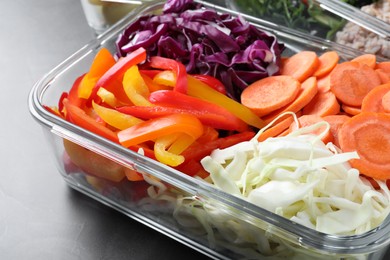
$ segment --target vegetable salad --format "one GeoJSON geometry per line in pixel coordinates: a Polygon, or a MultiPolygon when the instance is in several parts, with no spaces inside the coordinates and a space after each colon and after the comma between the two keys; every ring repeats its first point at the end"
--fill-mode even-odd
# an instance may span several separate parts
{"type": "MultiPolygon", "coordinates": [[[[127,148],[210,184],[226,192],[300,224],[324,233],[336,235],[361,234],[379,225],[389,215],[390,192],[387,185],[389,164],[390,130],[390,67],[388,62],[377,62],[375,55],[363,55],[349,61],[342,61],[335,51],[325,51],[320,55],[311,51],[302,51],[288,57],[283,56],[284,45],[272,35],[257,30],[241,18],[235,18],[206,9],[190,0],[184,1],[171,0],[166,3],[163,14],[140,17],[119,36],[116,44],[118,52],[113,54],[103,47],[98,51],[88,71],[75,80],[69,92],[62,93],[57,106],[45,107],[55,115],[127,148]],[[220,37],[227,40],[223,46],[219,44],[220,37]],[[242,76],[237,82],[231,75],[242,76]]],[[[224,234],[231,243],[251,239],[250,230],[241,222],[231,230],[230,226],[220,223],[228,218],[223,211],[193,197],[188,197],[150,176],[101,159],[96,154],[64,140],[66,158],[85,172],[90,180],[96,177],[113,183],[132,182],[148,183],[147,198],[141,199],[140,205],[149,199],[168,201],[174,209],[174,218],[185,227],[202,227],[211,243],[220,243],[215,230],[224,234]],[[195,218],[195,223],[184,219],[195,218]]],[[[258,251],[275,254],[274,248],[260,237],[250,254],[258,251]]]]}

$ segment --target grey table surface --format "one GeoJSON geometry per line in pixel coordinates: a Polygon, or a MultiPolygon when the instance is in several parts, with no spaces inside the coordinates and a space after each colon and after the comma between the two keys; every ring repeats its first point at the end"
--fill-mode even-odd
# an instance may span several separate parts
{"type": "Polygon", "coordinates": [[[168,259],[183,259],[187,258],[208,259],[202,254],[135,221],[91,199],[68,187],[59,174],[51,157],[49,148],[43,136],[41,127],[30,115],[27,103],[28,93],[35,82],[55,66],[92,39],[94,35],[87,24],[79,0],[36,0],[32,1],[8,0],[3,2],[0,11],[0,81],[1,85],[0,104],[0,116],[1,120],[0,137],[0,259],[168,259]]]}

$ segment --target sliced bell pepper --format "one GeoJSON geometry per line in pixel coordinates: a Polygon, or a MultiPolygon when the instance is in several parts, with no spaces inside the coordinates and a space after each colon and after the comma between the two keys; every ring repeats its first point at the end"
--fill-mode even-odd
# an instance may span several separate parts
{"type": "Polygon", "coordinates": [[[146,50],[142,47],[126,55],[127,56],[120,59],[112,66],[101,76],[92,90],[89,100],[90,101],[96,98],[97,92],[99,88],[111,85],[112,83],[119,79],[121,79],[125,72],[131,67],[138,64],[143,62],[146,58],[146,50]]]}
{"type": "Polygon", "coordinates": [[[85,172],[92,175],[111,181],[116,182],[120,182],[125,176],[125,168],[121,165],[109,159],[65,139],[64,138],[63,142],[65,150],[71,161],[85,172]]]}
{"type": "MultiPolygon", "coordinates": [[[[120,112],[134,116],[138,118],[145,119],[151,119],[174,114],[189,114],[194,116],[198,118],[201,122],[204,125],[219,129],[226,130],[237,130],[238,128],[236,123],[233,123],[227,120],[225,116],[218,114],[210,113],[205,111],[164,106],[155,105],[150,107],[144,106],[126,106],[115,108],[120,112]]],[[[247,125],[244,124],[244,127],[247,128],[247,125]]]]}
{"type": "Polygon", "coordinates": [[[49,112],[55,115],[63,118],[64,119],[65,119],[64,115],[61,113],[59,111],[57,107],[52,107],[45,105],[42,106],[49,112]]]}
{"type": "Polygon", "coordinates": [[[185,109],[191,111],[195,111],[199,114],[205,115],[214,116],[217,121],[217,118],[221,118],[222,122],[216,121],[214,125],[210,125],[216,128],[220,128],[222,124],[224,130],[229,130],[244,131],[249,129],[247,124],[225,108],[211,102],[207,101],[194,97],[186,95],[176,91],[168,90],[159,90],[161,91],[156,91],[150,94],[149,99],[153,104],[162,106],[173,107],[181,109],[185,109]]]}
{"type": "Polygon", "coordinates": [[[203,143],[204,142],[196,142],[185,150],[182,154],[185,158],[185,161],[196,160],[194,161],[199,161],[206,156],[211,154],[212,151],[216,149],[223,149],[241,142],[250,140],[256,134],[250,130],[245,132],[239,133],[231,135],[225,137],[221,137],[215,140],[203,143]]]}
{"type": "Polygon", "coordinates": [[[139,70],[141,75],[143,76],[147,76],[152,79],[156,76],[154,75],[156,75],[162,71],[158,69],[144,69],[140,68],[140,70],[139,70]]]}
{"type": "MultiPolygon", "coordinates": [[[[181,133],[177,138],[170,146],[168,150],[170,152],[176,154],[180,154],[191,145],[196,141],[190,136],[186,134],[181,133]]],[[[203,134],[202,135],[203,137],[203,134]]]]}
{"type": "Polygon", "coordinates": [[[143,175],[135,170],[127,168],[125,168],[125,173],[127,180],[132,181],[142,181],[144,180],[143,175]]]}
{"type": "Polygon", "coordinates": [[[187,74],[185,66],[181,63],[175,60],[158,56],[154,56],[150,58],[149,67],[165,70],[171,70],[175,73],[176,77],[176,83],[174,89],[176,91],[186,94],[187,92],[187,74]]]}
{"type": "Polygon", "coordinates": [[[204,169],[200,162],[201,161],[191,160],[185,161],[185,162],[181,164],[174,168],[190,176],[197,176],[203,179],[209,176],[209,173],[206,171],[204,169]]]}
{"type": "Polygon", "coordinates": [[[165,89],[169,89],[171,88],[157,83],[153,81],[153,77],[152,79],[148,74],[144,74],[144,73],[140,71],[140,74],[144,81],[150,92],[153,92],[159,90],[165,89]]]}
{"type": "Polygon", "coordinates": [[[94,119],[87,114],[84,110],[70,103],[68,99],[64,99],[63,101],[66,111],[67,117],[70,122],[75,124],[94,133],[106,138],[114,142],[118,143],[118,138],[116,134],[111,130],[99,123],[94,119]]]}
{"type": "Polygon", "coordinates": [[[203,143],[215,140],[219,137],[219,133],[215,128],[207,126],[204,126],[204,132],[202,136],[196,140],[199,141],[197,142],[203,143]]]}
{"type": "MultiPolygon", "coordinates": [[[[85,106],[85,100],[80,98],[78,95],[78,89],[83,78],[84,78],[85,74],[83,74],[75,80],[73,84],[71,89],[69,91],[67,98],[68,100],[71,104],[81,108],[85,106]]],[[[61,100],[60,103],[62,103],[61,100]]],[[[60,108],[60,105],[59,106],[60,108]]]]}
{"type": "Polygon", "coordinates": [[[101,76],[112,67],[116,62],[116,61],[109,51],[105,48],[101,48],[96,54],[89,70],[81,82],[78,91],[78,96],[81,98],[88,99],[91,93],[93,88],[101,76]]]}
{"type": "Polygon", "coordinates": [[[166,70],[164,71],[159,72],[161,73],[156,74],[153,80],[154,83],[166,86],[171,87],[173,88],[176,84],[176,76],[172,71],[166,70]]]}
{"type": "Polygon", "coordinates": [[[209,75],[197,74],[190,75],[197,79],[208,85],[208,86],[221,93],[225,95],[227,94],[226,89],[222,82],[218,80],[218,79],[214,77],[209,75]]]}
{"type": "Polygon", "coordinates": [[[102,87],[98,90],[97,94],[103,102],[111,107],[115,108],[116,107],[122,106],[125,104],[116,98],[116,97],[113,93],[102,87]]]}
{"type": "Polygon", "coordinates": [[[189,75],[188,76],[188,95],[195,97],[214,103],[223,107],[229,111],[248,124],[257,128],[260,129],[265,126],[265,123],[255,114],[248,108],[238,102],[219,92],[215,90],[199,80],[189,75]]]}
{"type": "Polygon", "coordinates": [[[114,109],[104,107],[93,102],[92,104],[94,110],[101,119],[108,124],[120,130],[123,130],[142,122],[144,121],[140,119],[130,115],[123,113],[120,112],[114,109]]]}
{"type": "Polygon", "coordinates": [[[145,106],[151,106],[153,105],[149,102],[148,97],[150,93],[148,88],[139,72],[138,67],[137,65],[132,65],[125,73],[123,79],[123,87],[125,91],[126,94],[131,101],[134,105],[145,106]]]}
{"type": "Polygon", "coordinates": [[[167,165],[171,166],[175,166],[179,165],[183,163],[185,159],[184,156],[168,151],[169,147],[173,144],[179,139],[179,135],[177,134],[168,134],[170,135],[165,135],[157,138],[154,145],[154,149],[155,155],[157,160],[167,165]]]}
{"type": "Polygon", "coordinates": [[[175,114],[151,119],[133,126],[127,129],[118,132],[119,141],[123,146],[127,147],[139,144],[147,141],[154,140],[163,135],[167,135],[175,133],[186,133],[194,139],[199,138],[203,133],[203,126],[199,120],[195,116],[187,114],[175,114]]]}

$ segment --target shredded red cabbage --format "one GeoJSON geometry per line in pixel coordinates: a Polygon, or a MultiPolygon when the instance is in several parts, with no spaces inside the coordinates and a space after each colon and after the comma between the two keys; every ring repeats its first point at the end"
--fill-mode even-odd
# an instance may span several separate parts
{"type": "Polygon", "coordinates": [[[188,73],[210,75],[216,77],[225,85],[227,93],[231,98],[239,101],[242,90],[255,81],[268,76],[279,73],[280,57],[285,45],[278,42],[275,36],[259,30],[239,16],[234,18],[229,14],[220,14],[213,10],[205,8],[192,0],[168,0],[164,6],[162,15],[153,15],[141,16],[133,23],[128,26],[118,38],[116,43],[118,56],[124,56],[140,47],[146,48],[148,57],[157,55],[178,60],[185,65],[188,73]]]}

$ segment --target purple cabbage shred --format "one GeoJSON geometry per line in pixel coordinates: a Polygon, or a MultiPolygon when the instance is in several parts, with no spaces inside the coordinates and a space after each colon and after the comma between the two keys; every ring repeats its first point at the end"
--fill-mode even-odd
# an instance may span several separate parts
{"type": "Polygon", "coordinates": [[[188,73],[195,74],[206,74],[218,78],[225,86],[228,96],[240,102],[241,92],[250,84],[265,77],[278,74],[280,65],[281,53],[284,49],[284,45],[278,42],[274,35],[261,31],[240,17],[234,17],[229,14],[220,14],[213,10],[205,8],[192,0],[168,0],[165,4],[161,15],[147,15],[139,17],[136,21],[128,26],[116,40],[117,56],[122,57],[140,47],[146,48],[148,57],[159,56],[175,59],[183,63],[186,67],[188,73]]]}

